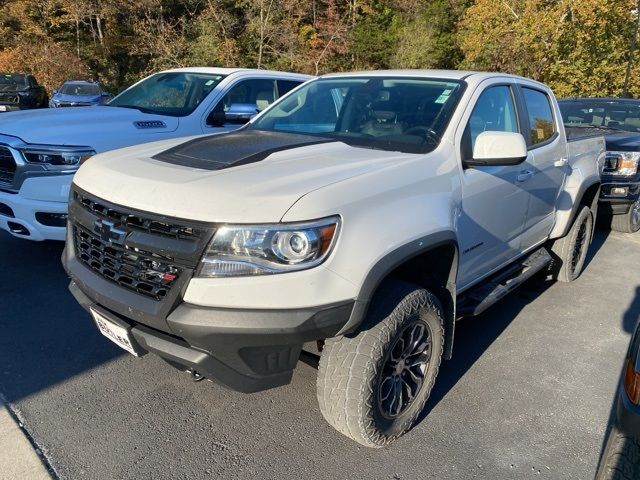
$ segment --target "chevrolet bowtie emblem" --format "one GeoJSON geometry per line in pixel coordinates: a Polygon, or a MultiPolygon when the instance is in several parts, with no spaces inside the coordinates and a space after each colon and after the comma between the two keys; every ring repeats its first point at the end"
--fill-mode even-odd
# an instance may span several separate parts
{"type": "Polygon", "coordinates": [[[112,243],[122,245],[124,242],[126,236],[126,232],[115,227],[115,225],[111,222],[103,220],[99,220],[94,223],[94,232],[98,234],[103,242],[112,243]]]}

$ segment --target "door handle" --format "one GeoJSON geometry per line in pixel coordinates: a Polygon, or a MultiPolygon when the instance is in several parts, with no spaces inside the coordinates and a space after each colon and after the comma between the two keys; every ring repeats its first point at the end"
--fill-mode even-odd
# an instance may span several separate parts
{"type": "Polygon", "coordinates": [[[560,168],[565,166],[568,162],[568,158],[566,157],[562,157],[554,162],[554,166],[560,168]]]}
{"type": "Polygon", "coordinates": [[[524,182],[528,180],[533,176],[534,172],[529,170],[525,170],[527,171],[522,171],[519,175],[518,173],[517,180],[519,182],[524,182]]]}

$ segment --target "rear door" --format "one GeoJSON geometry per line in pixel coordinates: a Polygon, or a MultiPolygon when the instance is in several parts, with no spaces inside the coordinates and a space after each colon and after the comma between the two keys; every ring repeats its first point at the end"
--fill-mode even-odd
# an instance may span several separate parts
{"type": "MultiPolygon", "coordinates": [[[[523,165],[501,166],[480,166],[462,169],[462,203],[458,221],[460,255],[459,288],[464,288],[521,253],[521,238],[529,201],[529,194],[521,187],[519,179],[523,165]]],[[[483,131],[522,132],[517,106],[515,84],[509,80],[493,79],[482,84],[474,94],[456,134],[456,140],[460,147],[461,160],[471,159],[476,137],[483,131]]]]}
{"type": "Polygon", "coordinates": [[[527,217],[522,238],[522,250],[529,249],[545,241],[554,225],[557,201],[566,175],[567,160],[566,140],[559,126],[561,119],[559,112],[555,112],[554,103],[548,92],[534,84],[518,84],[523,111],[522,115],[526,139],[530,155],[521,174],[521,187],[529,193],[529,203],[527,217]]]}

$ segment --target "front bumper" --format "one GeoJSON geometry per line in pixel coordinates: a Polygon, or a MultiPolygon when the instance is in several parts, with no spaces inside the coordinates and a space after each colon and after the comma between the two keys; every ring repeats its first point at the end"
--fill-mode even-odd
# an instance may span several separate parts
{"type": "MultiPolygon", "coordinates": [[[[354,301],[296,309],[239,309],[204,307],[182,302],[182,295],[169,302],[159,302],[124,289],[97,275],[78,260],[72,248],[66,248],[63,254],[63,264],[71,279],[70,290],[78,302],[87,310],[92,307],[130,327],[135,346],[142,354],[150,352],[156,354],[180,369],[197,371],[201,375],[234,390],[247,393],[273,388],[289,383],[298,360],[303,343],[335,336],[348,321],[354,306],[354,301]]],[[[70,234],[67,245],[74,245],[70,234]]],[[[187,283],[180,290],[185,292],[187,283]]]]}
{"type": "Polygon", "coordinates": [[[633,178],[628,181],[615,180],[603,178],[599,203],[599,208],[602,213],[615,215],[628,213],[630,206],[640,198],[640,182],[637,178],[633,178]],[[626,194],[622,195],[615,195],[611,193],[613,188],[626,188],[626,194]]]}
{"type": "Polygon", "coordinates": [[[24,107],[20,105],[10,104],[6,104],[4,105],[0,105],[0,112],[18,111],[29,107],[24,107]]]}
{"type": "Polygon", "coordinates": [[[69,187],[72,175],[28,178],[23,182],[19,192],[0,190],[0,229],[5,230],[17,237],[36,241],[51,240],[64,241],[66,228],[65,222],[68,206],[69,187]]]}
{"type": "Polygon", "coordinates": [[[17,237],[36,241],[51,240],[64,241],[66,227],[46,225],[40,222],[57,223],[56,217],[63,219],[62,215],[67,215],[67,202],[40,201],[26,198],[19,193],[0,191],[0,229],[7,231],[17,237]],[[46,215],[43,220],[42,213],[46,215]]]}

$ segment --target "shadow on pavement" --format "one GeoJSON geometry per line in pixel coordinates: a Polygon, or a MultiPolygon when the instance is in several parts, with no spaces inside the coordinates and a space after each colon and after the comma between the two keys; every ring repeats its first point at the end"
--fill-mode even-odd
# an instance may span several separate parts
{"type": "Polygon", "coordinates": [[[68,290],[68,278],[60,262],[63,246],[62,242],[35,242],[18,239],[0,231],[0,264],[3,273],[0,277],[0,330],[0,390],[11,403],[123,355],[118,347],[110,345],[97,331],[86,312],[79,306],[68,290]]]}
{"type": "MultiPolygon", "coordinates": [[[[606,433],[602,441],[599,458],[598,467],[598,473],[604,475],[600,470],[605,464],[609,467],[615,469],[616,465],[616,458],[605,459],[607,443],[610,436],[615,435],[619,431],[617,425],[617,405],[618,397],[622,382],[624,366],[624,361],[622,362],[620,378],[612,400],[607,424],[606,433]]],[[[633,299],[624,314],[621,320],[622,327],[626,333],[633,334],[637,326],[638,320],[640,317],[640,285],[636,286],[633,299]]],[[[630,444],[620,448],[632,448],[637,449],[639,439],[632,440],[630,437],[623,437],[618,441],[630,444]]],[[[620,471],[624,471],[621,466],[620,471]]],[[[601,478],[597,476],[597,480],[601,478]]],[[[634,339],[632,334],[631,339],[634,339]]]]}
{"type": "Polygon", "coordinates": [[[457,322],[455,334],[453,356],[451,360],[443,362],[433,389],[424,409],[418,418],[416,425],[422,422],[463,376],[512,322],[524,307],[536,299],[555,282],[551,280],[546,280],[542,274],[537,274],[522,286],[477,317],[465,318],[457,322]]]}
{"type": "Polygon", "coordinates": [[[629,333],[633,333],[640,317],[640,286],[637,286],[635,292],[634,299],[625,312],[622,319],[622,326],[625,332],[629,333]]]}

